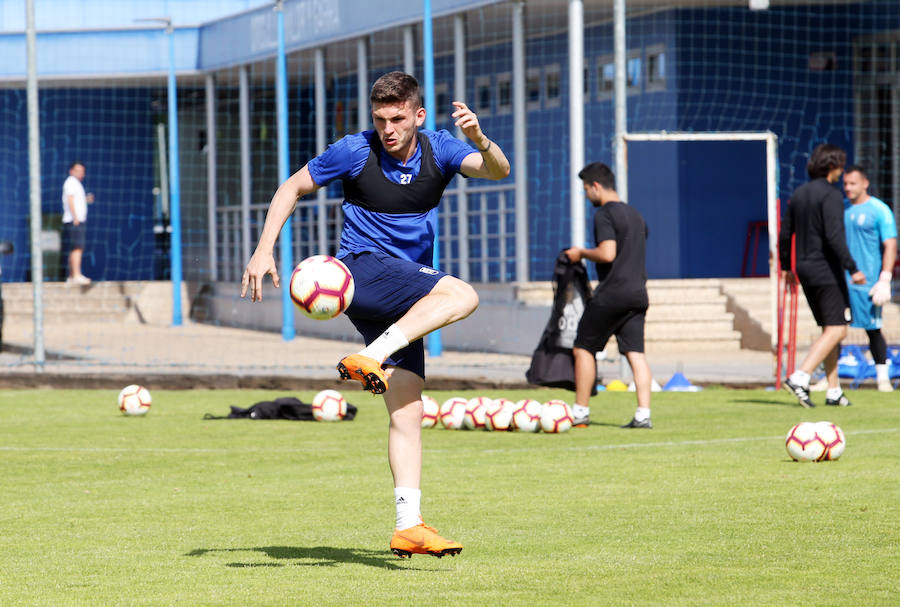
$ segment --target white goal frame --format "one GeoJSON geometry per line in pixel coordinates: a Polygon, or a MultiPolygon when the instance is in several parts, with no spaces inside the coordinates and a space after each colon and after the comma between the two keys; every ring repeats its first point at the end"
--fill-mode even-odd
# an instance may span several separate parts
{"type": "Polygon", "coordinates": [[[778,144],[777,137],[772,131],[750,132],[677,132],[659,131],[640,133],[626,132],[621,135],[618,142],[625,152],[624,174],[617,182],[621,197],[627,200],[628,167],[627,160],[627,145],[629,141],[642,142],[704,142],[721,141],[744,142],[764,142],[766,146],[766,186],[767,214],[770,261],[769,267],[770,289],[770,299],[771,343],[773,350],[777,347],[777,317],[779,276],[777,272],[778,254],[778,196],[777,192],[778,176],[777,148],[778,144]]]}

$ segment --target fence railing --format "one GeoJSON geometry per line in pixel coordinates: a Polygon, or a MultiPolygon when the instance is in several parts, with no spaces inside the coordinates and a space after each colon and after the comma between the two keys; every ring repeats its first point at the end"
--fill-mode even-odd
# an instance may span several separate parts
{"type": "MultiPolygon", "coordinates": [[[[448,188],[443,198],[439,212],[440,268],[469,282],[510,282],[518,279],[515,274],[515,184],[505,184],[448,188]]],[[[292,217],[293,253],[295,261],[320,253],[335,254],[338,250],[343,217],[340,198],[327,198],[321,207],[317,199],[299,201],[292,217]],[[327,251],[320,251],[318,238],[321,221],[324,225],[327,251]]],[[[217,208],[217,256],[218,276],[225,281],[238,281],[261,233],[269,204],[249,205],[250,251],[244,251],[242,212],[241,206],[222,206],[217,208]]]]}

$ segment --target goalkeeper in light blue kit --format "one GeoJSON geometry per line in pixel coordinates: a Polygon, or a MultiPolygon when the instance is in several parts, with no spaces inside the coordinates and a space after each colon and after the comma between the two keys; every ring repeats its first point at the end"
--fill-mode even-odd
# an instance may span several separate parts
{"type": "Polygon", "coordinates": [[[876,364],[876,378],[879,391],[892,391],[886,358],[887,350],[886,341],[882,333],[882,306],[891,300],[891,282],[897,251],[897,229],[891,208],[879,199],[868,194],[869,183],[864,167],[852,165],[844,171],[844,191],[849,203],[844,211],[845,230],[849,251],[866,277],[866,285],[856,285],[847,277],[853,321],[850,326],[864,329],[868,337],[872,356],[876,364]]]}

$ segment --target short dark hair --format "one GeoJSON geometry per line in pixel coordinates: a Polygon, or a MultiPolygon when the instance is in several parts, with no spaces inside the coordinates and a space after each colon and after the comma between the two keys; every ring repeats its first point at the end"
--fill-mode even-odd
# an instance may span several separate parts
{"type": "Polygon", "coordinates": [[[868,176],[865,168],[861,165],[855,164],[847,166],[844,170],[845,175],[849,173],[855,172],[859,173],[863,178],[868,179],[868,176]]]}
{"type": "Polygon", "coordinates": [[[578,173],[578,177],[585,183],[597,183],[606,189],[615,191],[616,187],[615,182],[615,177],[610,167],[605,164],[599,162],[595,162],[587,165],[578,173]]]}
{"type": "Polygon", "coordinates": [[[400,71],[394,71],[383,75],[377,79],[371,90],[370,99],[371,104],[388,104],[403,103],[408,101],[414,104],[416,109],[423,106],[423,96],[418,82],[414,76],[400,71]]]}
{"type": "Polygon", "coordinates": [[[73,169],[77,166],[84,166],[83,162],[79,160],[74,160],[70,165],[69,170],[73,169]]]}
{"type": "Polygon", "coordinates": [[[807,165],[807,171],[810,178],[815,179],[825,177],[833,170],[837,168],[843,169],[846,163],[846,152],[840,147],[830,144],[821,144],[814,149],[807,165]]]}

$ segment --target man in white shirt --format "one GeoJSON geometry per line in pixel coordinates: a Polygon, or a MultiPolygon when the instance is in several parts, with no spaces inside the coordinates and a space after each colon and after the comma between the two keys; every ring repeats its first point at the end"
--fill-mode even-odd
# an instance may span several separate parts
{"type": "Polygon", "coordinates": [[[87,204],[92,203],[94,199],[93,194],[86,194],[82,182],[85,176],[85,167],[80,161],[76,161],[70,166],[69,177],[64,181],[62,198],[63,210],[63,238],[64,246],[69,252],[69,273],[65,283],[69,284],[86,285],[92,281],[81,273],[82,256],[86,241],[87,204]]]}

